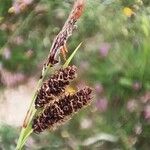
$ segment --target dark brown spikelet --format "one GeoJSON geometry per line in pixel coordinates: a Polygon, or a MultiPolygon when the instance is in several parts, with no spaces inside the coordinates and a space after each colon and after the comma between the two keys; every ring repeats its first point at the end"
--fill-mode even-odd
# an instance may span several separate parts
{"type": "Polygon", "coordinates": [[[88,87],[84,88],[85,89],[80,90],[74,94],[73,95],[67,94],[69,95],[65,95],[53,103],[51,103],[45,107],[45,108],[41,114],[36,117],[33,121],[32,127],[34,132],[37,133],[43,132],[44,130],[48,129],[52,129],[62,124],[70,118],[71,116],[82,108],[90,104],[91,100],[92,100],[91,95],[92,90],[88,87]]]}
{"type": "Polygon", "coordinates": [[[51,76],[50,79],[45,82],[44,82],[42,86],[38,92],[35,102],[35,108],[38,109],[36,108],[41,108],[45,106],[45,104],[46,104],[53,101],[58,96],[64,92],[67,85],[69,85],[72,80],[76,77],[76,73],[77,69],[75,66],[68,66],[67,68],[58,70],[58,72],[51,76]]]}

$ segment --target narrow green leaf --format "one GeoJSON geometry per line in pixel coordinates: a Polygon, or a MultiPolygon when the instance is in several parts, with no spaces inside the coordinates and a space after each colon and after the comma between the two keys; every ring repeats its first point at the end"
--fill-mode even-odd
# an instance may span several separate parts
{"type": "Polygon", "coordinates": [[[16,150],[19,150],[20,148],[21,143],[22,145],[22,140],[25,132],[25,128],[22,128],[19,139],[18,140],[16,150]]]}
{"type": "MultiPolygon", "coordinates": [[[[29,124],[28,124],[27,128],[22,130],[21,133],[21,135],[20,135],[16,150],[18,150],[22,148],[30,134],[34,131],[33,130],[29,124]]],[[[77,51],[80,47],[82,43],[82,41],[76,48],[70,56],[66,61],[64,65],[63,64],[63,68],[66,68],[69,64],[75,55],[77,51]]],[[[29,111],[30,110],[31,111],[33,110],[29,123],[30,123],[33,117],[36,112],[36,110],[34,110],[33,104],[37,93],[35,91],[34,97],[33,95],[32,101],[30,107],[29,111]]],[[[49,69],[49,67],[44,71],[43,76],[44,77],[40,80],[39,80],[37,88],[38,90],[41,85],[45,76],[47,73],[49,69]]]]}
{"type": "Polygon", "coordinates": [[[76,48],[70,56],[66,61],[64,65],[63,64],[63,68],[66,68],[69,64],[75,55],[77,51],[80,47],[82,45],[82,41],[76,48]]]}
{"type": "Polygon", "coordinates": [[[37,85],[36,90],[34,93],[33,98],[32,96],[32,100],[29,107],[29,112],[31,112],[31,116],[30,117],[26,128],[22,128],[17,144],[16,150],[18,150],[22,148],[26,141],[28,137],[32,132],[33,131],[30,125],[31,121],[33,118],[37,110],[35,109],[34,104],[35,99],[37,94],[38,89],[40,88],[47,73],[50,69],[50,66],[48,66],[44,72],[43,75],[42,79],[39,80],[37,85]]]}
{"type": "Polygon", "coordinates": [[[33,129],[31,128],[29,129],[28,130],[22,142],[21,143],[20,148],[22,148],[25,144],[26,141],[29,136],[33,131],[33,129]]]}

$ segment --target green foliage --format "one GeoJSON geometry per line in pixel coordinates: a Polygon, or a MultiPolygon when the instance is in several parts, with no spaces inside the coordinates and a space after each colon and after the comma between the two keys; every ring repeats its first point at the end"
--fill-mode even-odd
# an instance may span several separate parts
{"type": "MultiPolygon", "coordinates": [[[[104,132],[119,137],[119,139],[116,143],[106,141],[101,144],[100,140],[85,149],[98,149],[103,148],[108,150],[113,148],[126,149],[148,150],[150,146],[149,140],[150,136],[149,120],[145,118],[145,109],[149,104],[149,102],[142,102],[142,97],[146,97],[146,93],[150,92],[150,43],[150,20],[149,16],[150,12],[150,4],[149,0],[115,0],[88,0],[85,11],[78,24],[78,27],[68,42],[69,54],[79,43],[83,41],[81,50],[77,53],[74,61],[79,67],[79,82],[81,83],[87,81],[94,87],[96,85],[101,85],[103,89],[102,92],[95,92],[95,94],[93,106],[82,112],[68,123],[55,132],[32,137],[35,139],[35,149],[70,149],[70,142],[74,144],[79,149],[84,149],[82,142],[90,137],[93,137],[99,133],[104,132]],[[103,111],[98,106],[100,100],[105,98],[108,103],[107,109],[103,111]],[[86,129],[81,127],[82,122],[84,119],[91,123],[86,129]],[[130,8],[134,13],[129,16],[124,12],[124,8],[130,8]],[[130,102],[136,104],[134,112],[128,106],[130,102]],[[138,134],[134,131],[137,126],[143,130],[138,134]]],[[[34,2],[35,6],[29,7],[26,11],[18,14],[8,14],[7,12],[11,4],[11,0],[7,0],[8,5],[4,5],[4,0],[0,8],[0,17],[4,17],[1,24],[5,24],[14,25],[15,30],[10,29],[6,30],[0,29],[0,63],[7,69],[13,71],[20,71],[28,74],[29,75],[33,75],[38,67],[39,63],[43,62],[49,51],[53,39],[63,25],[72,5],[71,4],[72,1],[62,1],[58,0],[52,1],[42,0],[38,2],[34,2]],[[8,60],[4,56],[4,50],[7,46],[11,52],[11,56],[8,60]],[[17,36],[22,37],[23,41],[19,46],[14,40],[17,36]],[[40,6],[42,9],[37,11],[36,6],[40,6]],[[31,50],[32,56],[28,55],[29,50],[31,50]]],[[[9,139],[2,136],[2,138],[5,143],[10,142],[9,139]]]]}
{"type": "Polygon", "coordinates": [[[1,138],[0,143],[0,149],[9,150],[7,149],[12,150],[14,150],[16,145],[16,142],[15,142],[17,138],[18,135],[17,134],[16,129],[10,126],[6,125],[2,125],[0,128],[0,140],[1,138]]]}

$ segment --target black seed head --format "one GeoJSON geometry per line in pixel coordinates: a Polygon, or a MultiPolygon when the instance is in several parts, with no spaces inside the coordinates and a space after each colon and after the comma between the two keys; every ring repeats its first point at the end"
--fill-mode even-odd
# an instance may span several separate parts
{"type": "Polygon", "coordinates": [[[63,123],[75,113],[79,111],[82,108],[90,104],[91,100],[91,94],[92,90],[88,87],[84,88],[85,89],[80,90],[74,94],[73,95],[67,94],[69,95],[64,95],[64,96],[57,100],[53,103],[51,103],[47,105],[46,106],[41,114],[36,117],[33,121],[32,127],[34,132],[37,133],[39,133],[49,128],[52,128],[62,124],[63,123]]]}
{"type": "Polygon", "coordinates": [[[38,93],[35,101],[35,108],[41,108],[45,106],[45,104],[48,104],[50,102],[54,102],[52,101],[56,99],[56,97],[57,97],[63,93],[65,92],[66,85],[67,87],[74,78],[75,80],[77,73],[76,75],[77,68],[74,66],[68,66],[67,68],[58,70],[58,72],[57,72],[48,79],[50,80],[48,80],[44,83],[43,84],[38,93]]]}

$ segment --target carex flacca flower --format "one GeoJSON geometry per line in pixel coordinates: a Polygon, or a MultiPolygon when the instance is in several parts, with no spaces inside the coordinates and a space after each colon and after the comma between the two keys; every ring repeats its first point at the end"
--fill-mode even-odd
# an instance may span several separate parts
{"type": "Polygon", "coordinates": [[[66,55],[66,52],[68,52],[66,45],[68,38],[72,35],[73,31],[76,27],[76,23],[78,19],[79,19],[82,14],[84,8],[85,2],[85,0],[76,0],[72,10],[69,15],[69,16],[61,30],[58,34],[54,40],[50,49],[50,51],[47,62],[46,63],[47,67],[50,63],[53,67],[54,64],[58,63],[57,57],[56,59],[58,53],[60,53],[60,51],[61,51],[65,59],[66,55]]]}
{"type": "Polygon", "coordinates": [[[91,94],[92,90],[88,87],[84,87],[86,88],[80,90],[77,92],[73,94],[66,94],[63,96],[59,98],[52,103],[49,103],[45,108],[42,113],[35,117],[35,118],[33,121],[32,127],[34,132],[37,133],[39,133],[47,129],[51,129],[55,128],[60,125],[64,123],[71,118],[71,116],[77,112],[82,108],[86,106],[90,103],[92,99],[91,94]]]}
{"type": "Polygon", "coordinates": [[[33,121],[32,126],[33,130],[35,133],[39,133],[47,129],[53,129],[59,125],[63,124],[66,121],[70,119],[72,115],[79,111],[82,108],[88,105],[92,100],[91,94],[92,92],[91,88],[87,87],[87,86],[82,88],[81,90],[75,91],[72,93],[68,92],[67,87],[68,86],[70,86],[71,81],[75,79],[77,76],[77,67],[75,66],[69,66],[63,69],[60,69],[54,74],[45,82],[43,84],[38,92],[35,102],[35,108],[38,109],[40,108],[40,113],[36,115],[33,121]]]}
{"type": "Polygon", "coordinates": [[[72,80],[76,78],[77,74],[76,75],[77,68],[74,66],[68,66],[68,67],[64,69],[60,69],[54,74],[45,82],[43,84],[38,92],[35,102],[35,108],[40,108],[44,107],[44,105],[48,103],[53,101],[56,97],[65,92],[65,88],[69,85],[72,80]]]}

